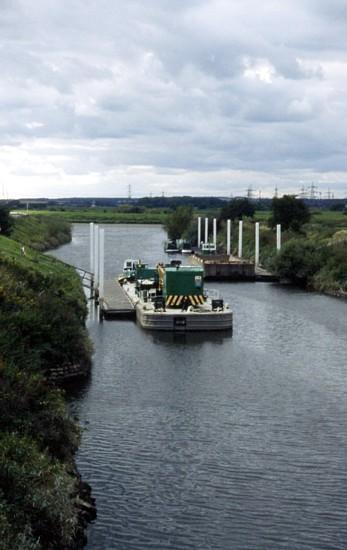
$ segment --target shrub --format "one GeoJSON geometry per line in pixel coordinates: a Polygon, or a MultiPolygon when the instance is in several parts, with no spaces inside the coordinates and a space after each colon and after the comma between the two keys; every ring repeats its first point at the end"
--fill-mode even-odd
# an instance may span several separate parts
{"type": "Polygon", "coordinates": [[[11,525],[15,532],[21,532],[24,539],[28,539],[33,548],[63,548],[72,543],[77,527],[77,516],[71,496],[75,490],[75,481],[67,472],[64,466],[51,460],[30,438],[20,436],[15,433],[9,434],[0,434],[0,500],[2,504],[2,516],[6,518],[3,523],[11,525]],[[35,540],[40,542],[40,546],[33,546],[35,540]],[[34,539],[32,544],[30,537],[34,539]]]}
{"type": "Polygon", "coordinates": [[[316,243],[304,240],[293,239],[288,241],[284,244],[280,253],[273,258],[272,268],[280,277],[289,279],[301,285],[310,286],[313,277],[319,270],[323,266],[325,254],[324,249],[317,247],[316,243]]]}
{"type": "Polygon", "coordinates": [[[38,445],[41,450],[46,450],[50,455],[62,460],[69,459],[76,450],[79,440],[79,430],[77,426],[68,415],[63,397],[62,391],[49,386],[42,375],[36,373],[32,373],[14,366],[2,363],[0,370],[0,431],[14,432],[31,437],[38,445]]]}
{"type": "Polygon", "coordinates": [[[10,215],[9,209],[5,207],[1,206],[0,209],[0,233],[3,235],[9,235],[13,224],[13,220],[10,215]]]}
{"type": "Polygon", "coordinates": [[[313,284],[315,289],[321,291],[341,291],[339,290],[347,291],[347,242],[338,243],[338,241],[334,246],[328,246],[325,265],[321,268],[314,278],[313,284]]]}
{"type": "Polygon", "coordinates": [[[181,238],[185,231],[188,229],[192,219],[192,207],[186,206],[180,206],[173,212],[167,216],[167,219],[165,224],[165,228],[168,234],[169,239],[175,240],[181,238]]]}

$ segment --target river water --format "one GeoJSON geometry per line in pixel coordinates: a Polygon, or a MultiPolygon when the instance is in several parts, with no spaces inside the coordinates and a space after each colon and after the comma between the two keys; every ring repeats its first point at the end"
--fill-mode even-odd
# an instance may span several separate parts
{"type": "MultiPolygon", "coordinates": [[[[90,318],[88,326],[95,348],[93,371],[89,382],[71,392],[71,410],[85,429],[76,463],[84,479],[90,483],[97,502],[98,518],[89,529],[88,549],[144,550],[148,549],[209,550],[347,549],[347,302],[267,283],[212,284],[219,289],[235,311],[233,337],[218,334],[178,336],[146,332],[130,321],[98,322],[90,318]]],[[[153,263],[166,258],[161,247],[166,234],[157,226],[115,225],[106,227],[106,275],[111,278],[121,270],[124,259],[134,257],[153,263]]],[[[88,225],[75,225],[72,243],[60,248],[54,255],[72,264],[88,268],[88,225]]]]}

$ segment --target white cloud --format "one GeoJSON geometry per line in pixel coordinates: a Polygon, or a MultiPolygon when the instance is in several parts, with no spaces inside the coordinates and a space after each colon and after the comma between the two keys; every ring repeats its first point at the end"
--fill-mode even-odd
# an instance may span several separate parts
{"type": "Polygon", "coordinates": [[[226,0],[160,0],[116,2],[109,0],[34,0],[14,0],[0,3],[0,28],[2,42],[0,49],[0,174],[12,196],[31,195],[126,195],[128,182],[134,186],[134,194],[143,195],[163,190],[168,193],[217,194],[242,193],[249,184],[271,196],[275,185],[289,191],[296,191],[303,181],[314,181],[344,194],[347,190],[347,135],[343,123],[347,116],[346,9],[342,1],[334,0],[328,4],[311,0],[266,0],[262,3],[249,0],[231,2],[226,0]]]}

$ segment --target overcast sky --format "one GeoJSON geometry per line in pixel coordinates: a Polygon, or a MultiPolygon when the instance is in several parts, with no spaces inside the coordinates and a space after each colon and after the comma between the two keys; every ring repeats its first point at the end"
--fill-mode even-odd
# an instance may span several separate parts
{"type": "Polygon", "coordinates": [[[263,196],[272,196],[276,185],[280,192],[296,192],[313,181],[324,195],[330,189],[338,196],[347,196],[347,0],[103,0],[0,0],[0,154],[1,192],[10,196],[127,196],[129,183],[134,197],[155,194],[230,195],[244,194],[249,185],[263,196]]]}

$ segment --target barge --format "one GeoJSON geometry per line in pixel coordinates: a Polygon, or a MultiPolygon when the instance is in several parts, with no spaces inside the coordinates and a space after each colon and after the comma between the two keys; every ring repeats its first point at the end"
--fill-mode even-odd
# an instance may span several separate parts
{"type": "Polygon", "coordinates": [[[199,266],[182,266],[180,261],[173,261],[169,264],[159,264],[154,267],[127,259],[123,273],[118,279],[130,301],[134,305],[136,312],[136,318],[141,327],[145,329],[176,332],[232,330],[233,322],[233,315],[230,308],[219,295],[218,291],[204,291],[204,269],[199,266]],[[127,265],[134,269],[126,269],[127,265]]]}

